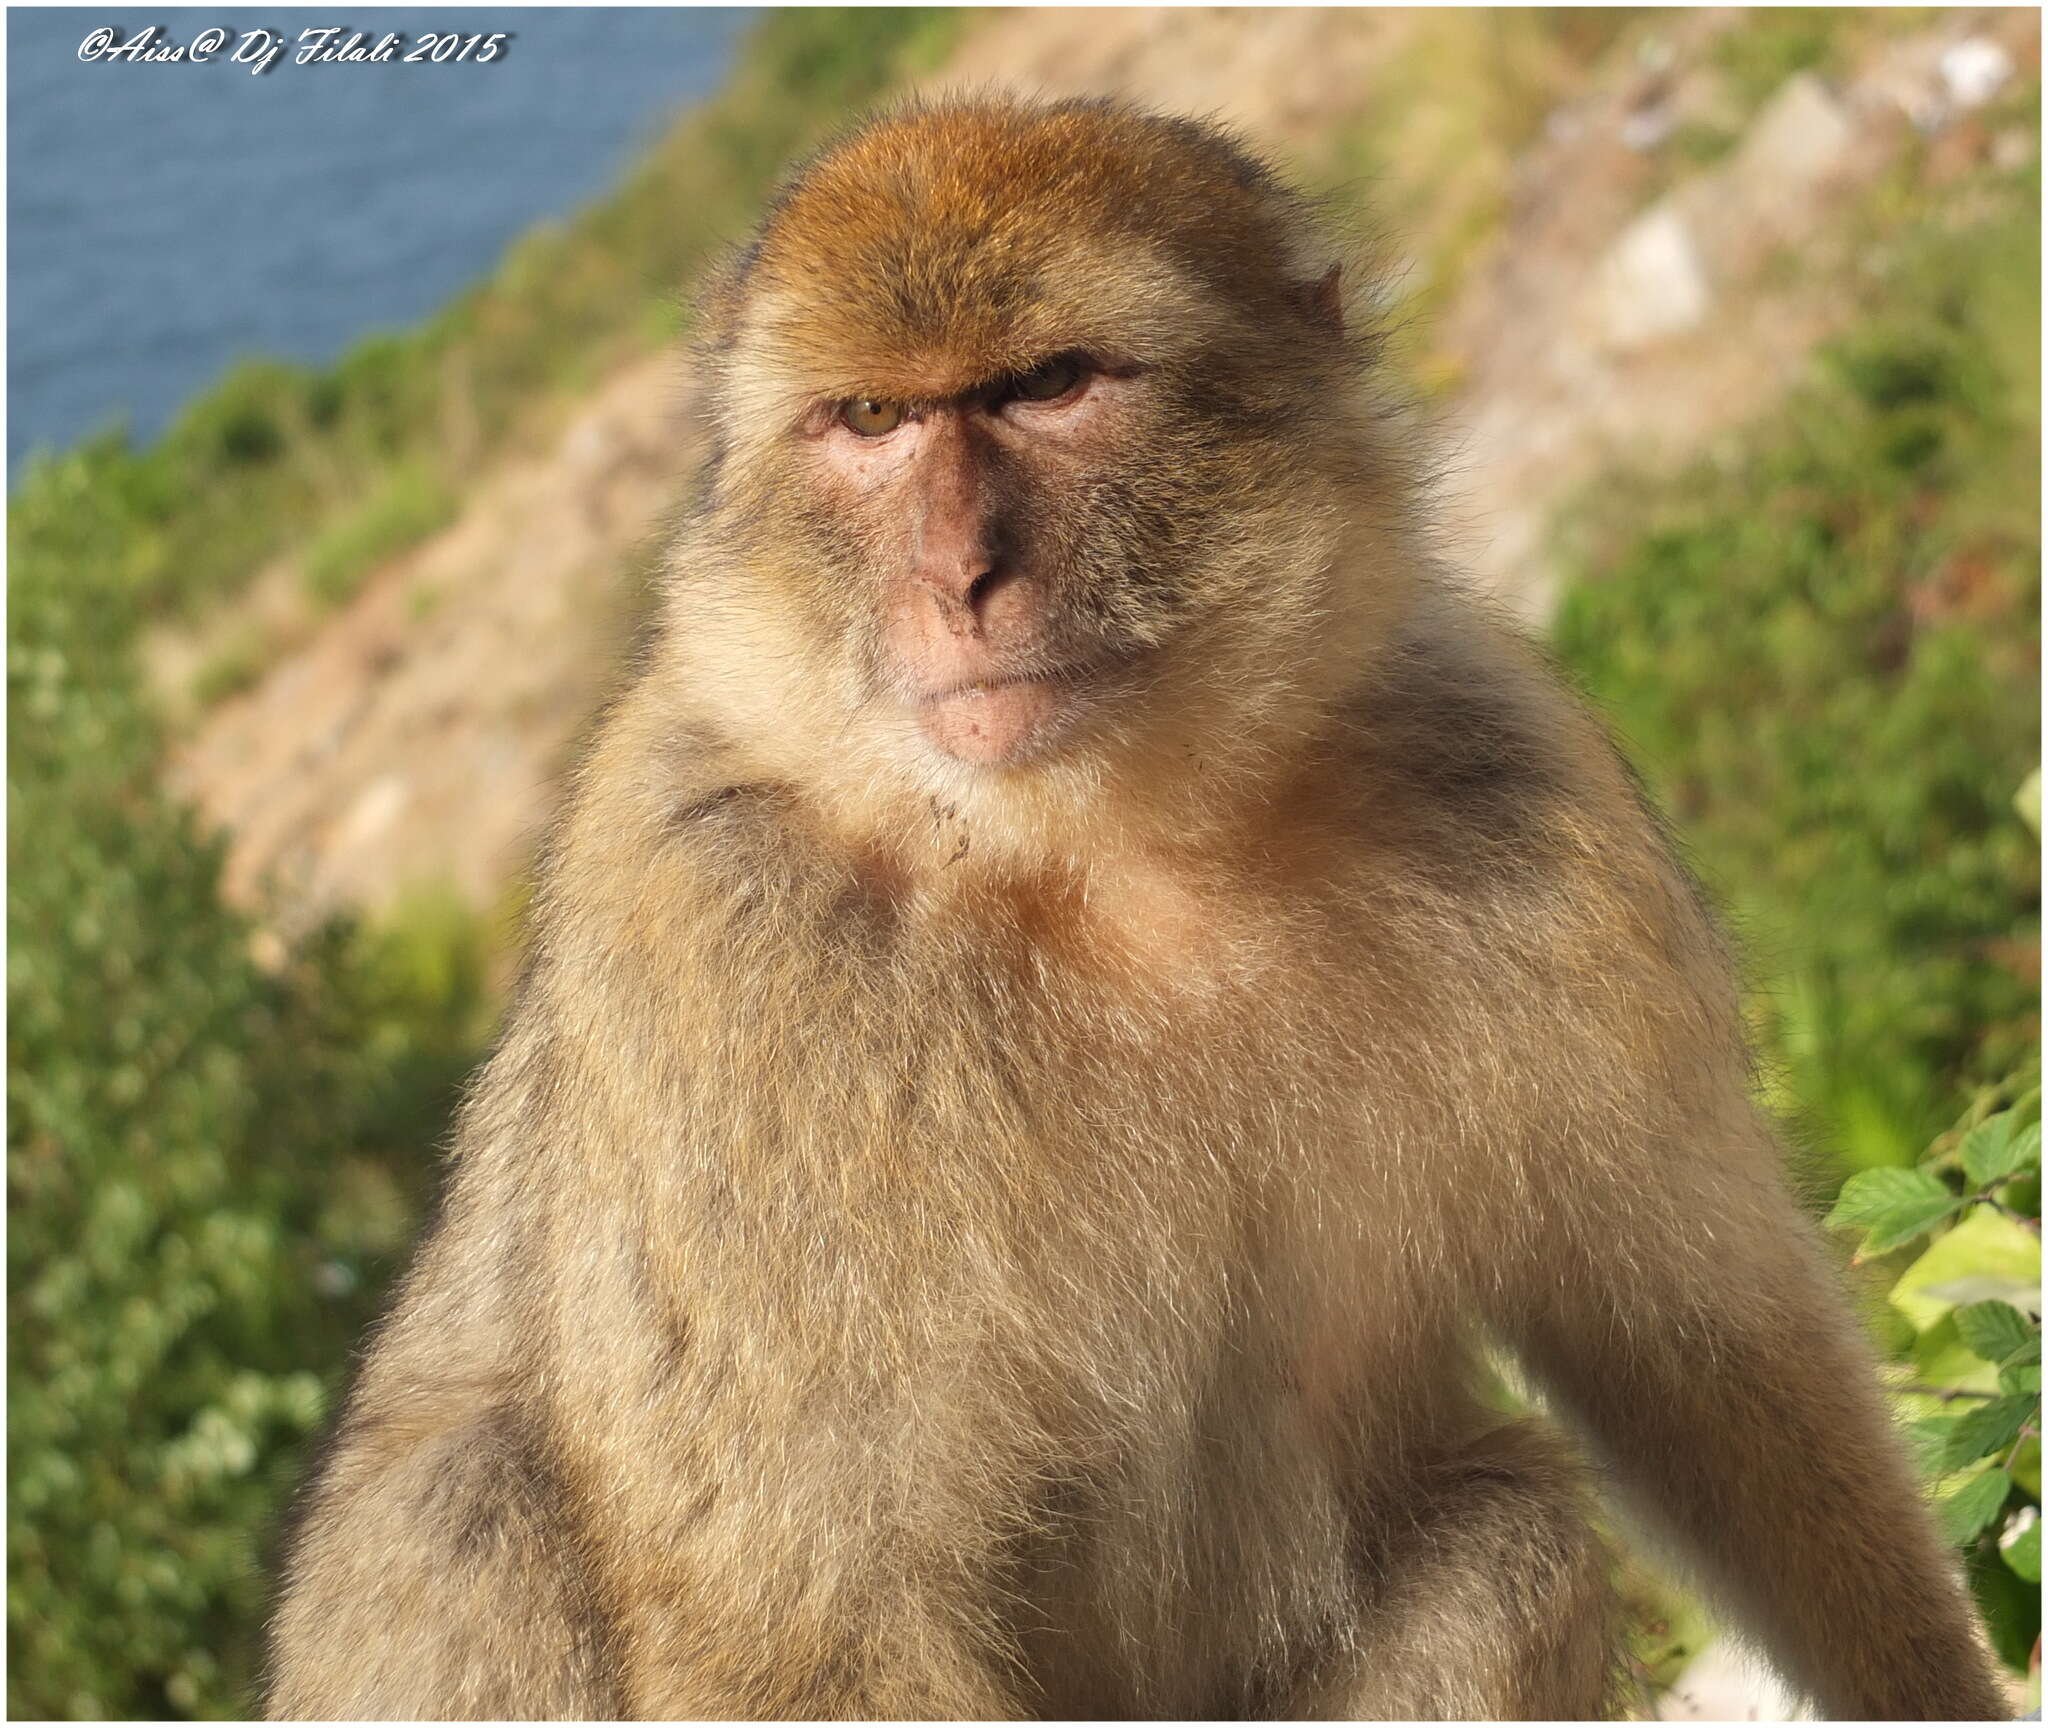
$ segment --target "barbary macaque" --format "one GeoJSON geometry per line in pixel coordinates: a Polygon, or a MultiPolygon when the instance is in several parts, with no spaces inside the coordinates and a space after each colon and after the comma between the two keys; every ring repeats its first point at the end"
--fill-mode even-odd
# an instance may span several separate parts
{"type": "Polygon", "coordinates": [[[705,302],[710,445],[699,502],[668,559],[661,628],[584,762],[540,878],[529,965],[506,1031],[465,1110],[444,1201],[304,1497],[275,1615],[268,1708],[286,1717],[1600,1717],[1628,1707],[1608,1557],[1590,1518],[1604,1480],[1688,1554],[1722,1606],[1824,1710],[1846,1717],[1993,1718],[2003,1703],[1958,1576],[1919,1499],[1857,1326],[1787,1188],[1752,1090],[1734,983],[1710,919],[1596,720],[1436,563],[1416,443],[1376,374],[1374,328],[1315,209],[1224,135],[1113,103],[975,99],[908,108],[857,129],[795,176],[705,302]],[[1554,1417],[1506,1417],[1486,1392],[1495,1349],[1547,1390],[1554,1417]]]}

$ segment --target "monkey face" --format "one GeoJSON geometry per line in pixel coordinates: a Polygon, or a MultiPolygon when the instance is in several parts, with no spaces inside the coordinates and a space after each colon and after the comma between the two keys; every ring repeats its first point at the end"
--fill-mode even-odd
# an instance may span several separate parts
{"type": "Polygon", "coordinates": [[[1160,438],[1157,394],[1141,363],[1070,348],[1033,367],[934,399],[898,401],[872,396],[816,404],[802,435],[831,516],[847,529],[836,548],[819,548],[835,566],[857,552],[853,589],[872,603],[872,628],[860,631],[870,692],[913,715],[925,739],[956,761],[989,766],[1025,762],[1054,749],[1090,716],[1126,700],[1185,605],[1187,564],[1178,528],[1190,515],[1183,482],[1144,458],[1160,438]]]}
{"type": "Polygon", "coordinates": [[[1332,653],[1333,525],[1350,455],[1347,341],[1329,268],[1310,256],[1307,219],[1263,169],[1209,133],[1106,105],[973,105],[878,122],[828,152],[793,183],[724,287],[711,321],[719,455],[711,512],[744,532],[737,544],[753,603],[787,612],[780,640],[814,687],[841,693],[838,714],[802,698],[837,739],[894,739],[898,752],[946,771],[1025,772],[1061,762],[1157,761],[1171,740],[1231,734],[1234,715],[1277,712],[1273,691],[1332,653]]]}

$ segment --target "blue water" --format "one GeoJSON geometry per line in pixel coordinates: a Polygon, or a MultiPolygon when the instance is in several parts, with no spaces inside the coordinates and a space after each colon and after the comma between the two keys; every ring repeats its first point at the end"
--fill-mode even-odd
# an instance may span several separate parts
{"type": "Polygon", "coordinates": [[[511,240],[539,219],[562,216],[606,189],[684,104],[709,94],[724,76],[749,11],[693,8],[462,8],[423,10],[20,8],[8,9],[8,470],[11,481],[30,449],[63,447],[120,419],[145,440],[237,358],[254,354],[325,363],[370,330],[416,322],[489,270],[511,240]],[[219,55],[209,64],[82,63],[77,50],[91,29],[110,24],[126,39],[153,23],[168,42],[189,45],[210,24],[235,33],[266,26],[294,43],[301,29],[338,24],[369,34],[512,31],[499,58],[487,64],[294,65],[289,54],[261,77],[219,55]]]}

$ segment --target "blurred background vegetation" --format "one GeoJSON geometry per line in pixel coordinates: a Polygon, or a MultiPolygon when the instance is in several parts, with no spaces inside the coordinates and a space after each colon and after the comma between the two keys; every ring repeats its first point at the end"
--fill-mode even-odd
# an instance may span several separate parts
{"type": "MultiPolygon", "coordinates": [[[[264,858],[235,869],[252,828],[209,799],[207,729],[290,720],[289,685],[390,589],[406,632],[462,604],[419,578],[505,465],[580,462],[584,405],[679,334],[678,293],[715,248],[743,233],[781,166],[856,109],[918,79],[1023,78],[1235,113],[1310,181],[1380,212],[1407,250],[1393,288],[1394,364],[1424,412],[1479,429],[1469,467],[1492,474],[1486,427],[1618,426],[1481,506],[1474,561],[1612,718],[1743,943],[1766,1088],[1794,1134],[1815,1215],[1832,1212],[2004,1659],[2023,1673],[2039,1638],[2039,33],[2012,14],[1805,12],[1643,16],[1606,12],[1174,16],[800,11],[765,16],[719,97],[688,114],[612,196],[517,245],[494,274],[421,328],[371,338],[326,370],[252,359],[143,449],[114,433],[33,464],[9,504],[9,1711],[26,1716],[229,1716],[246,1711],[275,1524],[429,1194],[458,1088],[488,1041],[517,946],[518,870],[456,892],[427,860],[401,893],[296,895],[264,858]],[[1795,230],[1741,269],[1642,238],[1768,231],[1786,172],[1821,137],[1835,152],[1795,230]],[[1515,343],[1543,330],[1608,396],[1531,401],[1515,343]],[[1628,427],[1685,420],[1679,401],[1721,404],[1654,450],[1628,427]],[[1663,368],[1705,355],[1715,382],[1682,399],[1663,368]],[[282,581],[293,604],[261,611],[251,598],[282,581]]],[[[1639,1662],[1652,1691],[1676,1677],[1710,1634],[1683,1595],[1629,1563],[1639,1662]]],[[[652,523],[638,520],[608,542],[614,643],[641,603],[652,523]]]]}

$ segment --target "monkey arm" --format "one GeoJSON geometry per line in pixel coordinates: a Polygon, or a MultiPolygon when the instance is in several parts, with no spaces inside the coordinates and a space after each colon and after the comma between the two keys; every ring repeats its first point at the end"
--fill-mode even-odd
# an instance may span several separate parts
{"type": "MultiPolygon", "coordinates": [[[[465,1166],[373,1346],[295,1514],[270,1627],[265,1712],[274,1719],[381,1720],[611,1717],[616,1711],[599,1657],[586,1581],[568,1564],[559,1491],[509,1365],[510,1339],[495,1244],[508,1227],[504,1209],[473,1165],[465,1166]]],[[[471,1139],[467,1156],[488,1158],[471,1139]]]]}
{"type": "Polygon", "coordinates": [[[1819,1249],[1777,1176],[1777,1148],[1745,1101],[1730,1101],[1714,1121],[1695,1110],[1695,1139],[1643,1181],[1637,1170],[1608,1169],[1599,1184],[1578,1180],[1561,1253],[1523,1311],[1522,1341],[1530,1365],[1582,1422],[1649,1520],[1674,1533],[1732,1614],[1833,1717],[1978,1720],[2008,1715],[1952,1559],[1940,1543],[1880,1398],[1875,1363],[1819,1249]]]}

